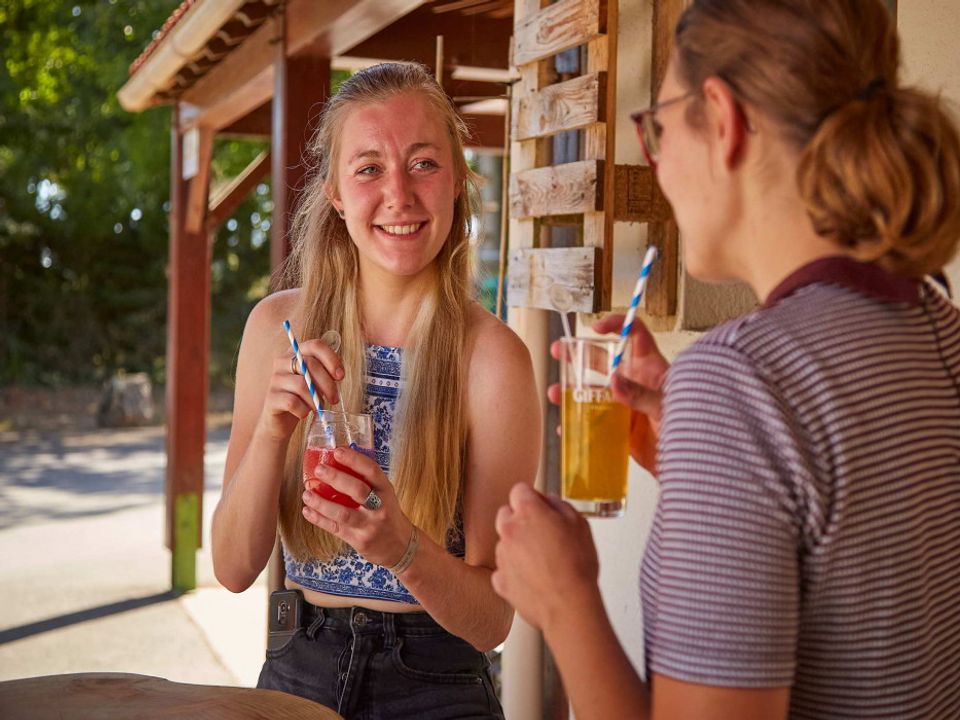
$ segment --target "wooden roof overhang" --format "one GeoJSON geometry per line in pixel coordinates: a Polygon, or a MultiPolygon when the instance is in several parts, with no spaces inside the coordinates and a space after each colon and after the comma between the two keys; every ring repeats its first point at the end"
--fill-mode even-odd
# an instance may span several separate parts
{"type": "Polygon", "coordinates": [[[443,84],[473,130],[477,146],[501,149],[504,144],[503,116],[506,103],[477,103],[478,98],[501,98],[510,79],[509,56],[513,4],[508,0],[289,0],[185,0],[153,41],[131,66],[131,77],[117,95],[125,109],[136,112],[155,106],[180,102],[182,132],[199,126],[215,132],[269,137],[271,130],[271,105],[275,84],[275,46],[282,31],[288,57],[307,52],[328,57],[334,69],[358,69],[384,60],[415,61],[434,68],[437,56],[437,36],[443,37],[443,84]],[[278,16],[282,15],[285,29],[281,31],[278,16]]]}

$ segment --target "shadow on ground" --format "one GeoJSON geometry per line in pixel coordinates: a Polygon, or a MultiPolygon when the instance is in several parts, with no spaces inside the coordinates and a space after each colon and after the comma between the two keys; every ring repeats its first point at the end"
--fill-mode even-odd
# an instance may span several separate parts
{"type": "MultiPolygon", "coordinates": [[[[154,504],[163,496],[166,461],[165,435],[162,426],[120,430],[108,430],[80,433],[7,433],[0,439],[0,530],[30,522],[87,517],[154,504]]],[[[230,428],[221,425],[208,433],[205,455],[207,466],[222,466],[230,428]]],[[[205,473],[206,489],[220,488],[221,481],[218,471],[205,473]]]]}

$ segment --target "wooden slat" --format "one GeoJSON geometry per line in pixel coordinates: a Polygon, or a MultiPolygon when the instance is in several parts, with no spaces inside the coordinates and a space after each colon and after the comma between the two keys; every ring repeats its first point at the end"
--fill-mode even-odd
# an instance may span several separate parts
{"type": "Polygon", "coordinates": [[[511,253],[508,274],[509,279],[508,292],[509,304],[546,309],[555,309],[550,298],[550,291],[554,285],[559,284],[569,292],[573,301],[571,312],[594,312],[599,309],[596,289],[601,249],[594,247],[569,247],[565,248],[546,248],[542,249],[522,248],[511,253]]]}
{"type": "Polygon", "coordinates": [[[593,73],[549,86],[538,93],[516,97],[512,132],[514,139],[521,140],[546,136],[559,132],[577,129],[606,120],[606,73],[593,73]]]}
{"type": "Polygon", "coordinates": [[[613,214],[617,222],[665,222],[672,219],[672,212],[657,183],[653,170],[647,165],[616,165],[615,172],[613,214]]]}
{"type": "Polygon", "coordinates": [[[600,0],[562,0],[526,17],[515,26],[514,55],[514,63],[520,66],[540,60],[573,47],[585,44],[606,31],[605,15],[599,6],[607,3],[600,0]]]}
{"type": "Polygon", "coordinates": [[[510,211],[513,218],[523,218],[580,213],[602,209],[603,198],[598,179],[603,177],[603,162],[589,160],[529,170],[513,174],[510,179],[510,211]]]}

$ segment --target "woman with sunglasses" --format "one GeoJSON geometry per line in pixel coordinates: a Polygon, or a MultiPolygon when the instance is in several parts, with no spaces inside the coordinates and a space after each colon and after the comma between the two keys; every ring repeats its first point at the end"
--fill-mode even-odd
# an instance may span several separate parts
{"type": "MultiPolygon", "coordinates": [[[[762,303],[759,310],[705,334],[669,367],[644,328],[632,336],[633,374],[614,381],[620,398],[651,417],[658,429],[659,502],[640,575],[647,683],[641,681],[609,625],[597,585],[598,563],[587,523],[565,504],[518,485],[498,515],[499,540],[493,587],[545,633],[578,718],[960,718],[960,311],[923,278],[948,263],[960,239],[960,140],[939,99],[900,83],[898,39],[891,16],[878,0],[694,0],[677,23],[674,54],[656,106],[635,116],[645,150],[679,222],[686,270],[702,280],[748,282],[762,303]]],[[[615,317],[596,326],[605,333],[619,325],[615,317]]]]}

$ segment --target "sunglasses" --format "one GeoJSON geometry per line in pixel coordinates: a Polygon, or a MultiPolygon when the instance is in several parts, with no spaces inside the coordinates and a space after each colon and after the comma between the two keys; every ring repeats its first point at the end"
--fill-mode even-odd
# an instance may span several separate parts
{"type": "Polygon", "coordinates": [[[656,169],[660,154],[661,137],[663,132],[663,127],[656,119],[656,113],[664,108],[690,99],[696,94],[693,90],[683,95],[659,102],[644,110],[631,114],[630,118],[635,124],[643,153],[650,167],[656,169]]]}

